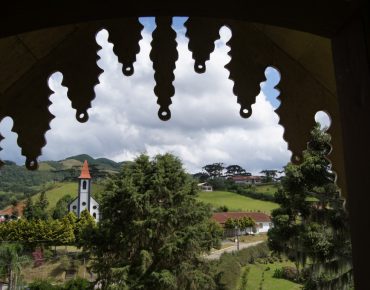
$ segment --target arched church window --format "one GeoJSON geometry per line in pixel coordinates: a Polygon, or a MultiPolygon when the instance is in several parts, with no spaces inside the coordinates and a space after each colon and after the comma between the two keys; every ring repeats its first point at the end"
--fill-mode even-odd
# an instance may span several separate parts
{"type": "Polygon", "coordinates": [[[82,185],[82,189],[84,189],[84,191],[87,187],[87,182],[85,181],[83,181],[82,185]]]}
{"type": "Polygon", "coordinates": [[[94,211],[93,216],[95,220],[96,218],[96,213],[94,211]]]}

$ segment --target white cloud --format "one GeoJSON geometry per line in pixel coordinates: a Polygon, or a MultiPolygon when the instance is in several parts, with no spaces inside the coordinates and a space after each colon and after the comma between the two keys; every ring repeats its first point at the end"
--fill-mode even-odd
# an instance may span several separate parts
{"type": "MultiPolygon", "coordinates": [[[[43,150],[42,160],[56,160],[77,154],[86,153],[96,157],[106,157],[117,161],[130,160],[142,152],[146,152],[150,155],[167,152],[172,152],[180,157],[189,171],[195,172],[207,163],[222,162],[226,164],[238,164],[255,173],[266,168],[280,168],[285,165],[290,156],[285,142],[282,138],[283,128],[278,125],[278,116],[274,113],[274,109],[263,93],[258,96],[257,101],[253,106],[253,115],[248,119],[244,119],[239,116],[240,106],[232,92],[233,83],[228,78],[229,73],[223,66],[230,60],[226,52],[230,49],[224,44],[230,36],[227,28],[221,30],[222,39],[217,42],[216,49],[207,63],[207,72],[201,75],[194,73],[191,55],[187,48],[187,39],[182,33],[178,33],[178,43],[179,59],[176,64],[176,79],[174,83],[177,90],[170,107],[172,114],[171,120],[166,122],[160,121],[157,115],[158,108],[157,99],[153,92],[154,84],[152,64],[149,58],[151,35],[148,31],[143,31],[143,39],[140,43],[141,50],[134,65],[135,71],[133,76],[127,77],[122,74],[121,66],[112,51],[113,45],[107,42],[107,31],[99,32],[97,39],[103,48],[99,53],[101,57],[97,64],[105,71],[100,77],[100,84],[95,87],[96,96],[89,111],[90,118],[87,123],[78,123],[75,118],[75,112],[70,106],[70,102],[66,96],[66,88],[61,86],[61,74],[54,75],[48,83],[55,92],[51,97],[52,104],[49,111],[57,117],[51,122],[51,130],[46,134],[47,144],[43,150]]],[[[3,159],[14,159],[19,161],[19,154],[5,148],[0,154],[3,159]]]]}

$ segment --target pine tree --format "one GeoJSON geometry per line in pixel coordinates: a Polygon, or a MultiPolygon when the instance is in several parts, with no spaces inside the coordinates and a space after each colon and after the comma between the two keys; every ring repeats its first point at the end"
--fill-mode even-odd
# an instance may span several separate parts
{"type": "Polygon", "coordinates": [[[65,195],[57,201],[57,202],[53,211],[52,216],[53,219],[60,219],[67,215],[68,213],[68,207],[69,203],[74,199],[68,194],[66,195],[65,195]]]}
{"type": "Polygon", "coordinates": [[[219,243],[221,231],[210,222],[211,212],[210,207],[196,200],[197,188],[196,184],[183,169],[179,159],[170,154],[156,156],[152,161],[145,155],[141,155],[129,166],[125,166],[119,174],[110,180],[100,208],[102,212],[102,218],[99,223],[97,231],[87,240],[85,245],[96,258],[94,268],[97,272],[103,289],[107,289],[109,284],[116,283],[129,289],[212,289],[216,287],[211,273],[201,255],[219,243]]]}
{"type": "Polygon", "coordinates": [[[86,209],[81,212],[80,218],[76,221],[75,226],[75,232],[76,244],[79,246],[83,246],[84,243],[86,239],[88,240],[92,237],[89,237],[90,234],[92,230],[96,227],[96,223],[93,217],[92,217],[87,209],[86,209]]]}
{"type": "Polygon", "coordinates": [[[45,220],[49,219],[49,214],[47,210],[49,203],[48,199],[47,199],[45,191],[42,191],[40,195],[38,200],[36,201],[34,206],[33,209],[33,219],[36,219],[45,220]]]}
{"type": "Polygon", "coordinates": [[[28,196],[25,204],[24,213],[23,213],[25,218],[28,220],[30,220],[34,218],[34,206],[33,201],[31,197],[32,196],[28,196]]]}
{"type": "Polygon", "coordinates": [[[298,270],[304,268],[308,276],[305,285],[306,289],[347,289],[352,283],[352,269],[351,248],[348,215],[344,207],[343,200],[340,196],[339,190],[335,184],[335,176],[331,170],[330,163],[326,157],[330,150],[330,136],[320,129],[318,123],[311,133],[312,139],[303,155],[303,162],[299,165],[288,164],[285,168],[285,176],[282,181],[282,186],[274,196],[280,207],[272,212],[272,219],[274,226],[268,233],[269,247],[276,252],[284,253],[295,262],[298,270]]]}

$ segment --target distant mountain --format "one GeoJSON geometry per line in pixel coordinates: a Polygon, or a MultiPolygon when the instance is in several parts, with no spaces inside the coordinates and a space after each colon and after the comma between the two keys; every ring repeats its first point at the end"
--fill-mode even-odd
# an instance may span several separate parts
{"type": "Polygon", "coordinates": [[[37,171],[30,171],[25,168],[25,166],[19,166],[11,161],[4,161],[5,165],[0,170],[0,209],[5,207],[16,200],[22,200],[28,195],[33,195],[39,191],[46,184],[52,182],[73,182],[78,178],[84,160],[88,160],[91,176],[96,180],[107,177],[107,175],[119,172],[120,168],[130,163],[130,161],[116,162],[106,158],[94,158],[86,154],[79,154],[81,155],[72,156],[62,160],[56,161],[43,161],[39,163],[39,167],[37,171]]]}
{"type": "Polygon", "coordinates": [[[72,160],[70,159],[81,161],[79,162],[84,162],[84,160],[87,160],[89,164],[94,162],[95,160],[94,158],[87,154],[79,154],[81,155],[77,155],[66,158],[63,160],[72,160]]]}
{"type": "Polygon", "coordinates": [[[61,161],[72,160],[76,160],[81,162],[82,164],[86,159],[90,166],[91,165],[99,166],[100,168],[108,170],[118,171],[121,167],[122,162],[116,162],[112,160],[105,158],[99,158],[95,159],[89,155],[85,154],[81,154],[79,155],[69,157],[61,161]]]}

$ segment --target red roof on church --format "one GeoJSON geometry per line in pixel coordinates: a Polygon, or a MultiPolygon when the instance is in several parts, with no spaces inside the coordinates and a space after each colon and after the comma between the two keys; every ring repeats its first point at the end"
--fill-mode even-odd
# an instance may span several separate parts
{"type": "Polygon", "coordinates": [[[87,160],[85,160],[82,168],[81,173],[79,177],[81,179],[91,179],[91,178],[90,174],[87,160]]]}

